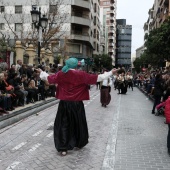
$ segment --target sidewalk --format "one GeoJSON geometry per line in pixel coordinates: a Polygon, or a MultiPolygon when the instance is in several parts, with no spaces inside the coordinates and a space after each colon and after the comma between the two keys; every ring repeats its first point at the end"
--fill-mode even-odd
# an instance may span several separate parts
{"type": "Polygon", "coordinates": [[[58,103],[58,99],[57,101],[54,97],[49,97],[45,100],[38,101],[34,103],[27,104],[24,106],[15,108],[15,110],[9,112],[9,114],[4,114],[1,116],[0,117],[0,129],[1,129],[12,124],[17,122],[33,114],[35,114],[46,108],[51,106],[57,103],[58,103]]]}

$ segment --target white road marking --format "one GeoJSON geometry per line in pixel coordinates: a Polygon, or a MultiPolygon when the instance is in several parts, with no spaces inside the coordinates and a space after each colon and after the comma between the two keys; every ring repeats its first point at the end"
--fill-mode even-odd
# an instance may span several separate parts
{"type": "Polygon", "coordinates": [[[17,150],[24,146],[27,142],[23,142],[21,143],[12,149],[13,150],[17,150]]]}
{"type": "Polygon", "coordinates": [[[37,132],[33,135],[31,136],[35,137],[42,133],[44,131],[41,130],[37,132]]]}
{"type": "Polygon", "coordinates": [[[46,126],[52,126],[54,123],[55,122],[51,122],[46,126]]]}
{"type": "Polygon", "coordinates": [[[5,169],[7,170],[12,170],[22,162],[15,161],[17,162],[14,162],[9,166],[5,169]]]}
{"type": "Polygon", "coordinates": [[[32,147],[32,148],[28,150],[28,152],[32,152],[36,150],[39,146],[42,146],[40,145],[42,144],[38,143],[36,144],[32,147]]]}
{"type": "Polygon", "coordinates": [[[49,133],[46,137],[48,137],[48,138],[52,136],[53,134],[53,132],[49,133]]]}
{"type": "Polygon", "coordinates": [[[114,170],[115,164],[116,147],[117,141],[118,129],[120,113],[121,100],[121,96],[119,96],[118,101],[116,113],[115,115],[114,113],[112,126],[110,130],[110,134],[108,140],[106,148],[105,155],[102,167],[101,169],[103,170],[105,169],[110,170],[114,170]]]}
{"type": "Polygon", "coordinates": [[[85,107],[87,106],[86,104],[85,107]]]}

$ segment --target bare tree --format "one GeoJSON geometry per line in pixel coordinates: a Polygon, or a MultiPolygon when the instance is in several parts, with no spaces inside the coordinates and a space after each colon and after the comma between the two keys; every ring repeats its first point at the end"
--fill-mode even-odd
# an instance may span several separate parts
{"type": "MultiPolygon", "coordinates": [[[[41,14],[46,16],[48,19],[48,27],[42,32],[42,36],[41,47],[47,48],[52,41],[56,41],[56,42],[61,38],[63,38],[68,30],[68,27],[66,26],[66,22],[68,18],[68,14],[67,5],[64,5],[62,0],[47,0],[48,8],[48,10],[44,9],[41,9],[41,14]]],[[[32,24],[31,18],[31,14],[29,13],[28,15],[28,11],[22,11],[22,13],[18,13],[17,16],[12,14],[15,12],[9,9],[7,13],[5,10],[5,12],[1,14],[1,16],[7,25],[8,35],[10,31],[10,33],[16,40],[20,40],[21,41],[23,46],[27,46],[27,44],[32,43],[36,48],[38,44],[38,42],[39,34],[37,30],[32,24]],[[18,31],[15,30],[14,26],[15,22],[20,24],[20,30],[18,31]]],[[[40,5],[38,0],[32,0],[30,4],[38,6],[40,5]]],[[[5,0],[0,0],[0,3],[4,6],[9,6],[9,3],[6,3],[5,0]]],[[[15,2],[14,0],[13,6],[15,6],[15,2]]],[[[10,1],[10,5],[11,7],[11,3],[10,1]]]]}

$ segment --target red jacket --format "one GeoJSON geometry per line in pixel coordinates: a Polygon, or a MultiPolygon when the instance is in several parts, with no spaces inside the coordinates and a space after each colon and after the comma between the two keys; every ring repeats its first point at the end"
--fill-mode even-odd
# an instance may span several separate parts
{"type": "Polygon", "coordinates": [[[88,85],[92,84],[96,84],[98,75],[89,74],[83,71],[75,70],[70,70],[66,73],[64,73],[61,71],[53,75],[48,76],[48,82],[51,84],[57,84],[56,94],[56,98],[62,100],[72,101],[76,101],[89,100],[89,92],[88,85]]]}
{"type": "Polygon", "coordinates": [[[169,96],[165,103],[165,111],[166,123],[169,124],[170,124],[170,96],[169,96]]]}

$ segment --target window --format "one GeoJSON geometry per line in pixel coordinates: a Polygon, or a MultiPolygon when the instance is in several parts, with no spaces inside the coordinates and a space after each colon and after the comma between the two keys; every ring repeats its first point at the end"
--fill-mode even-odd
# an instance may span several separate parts
{"type": "Polygon", "coordinates": [[[99,52],[99,44],[97,44],[97,52],[99,52]]]}
{"type": "Polygon", "coordinates": [[[97,10],[97,5],[98,4],[94,3],[94,11],[96,14],[97,10]]]}
{"type": "Polygon", "coordinates": [[[96,42],[94,42],[93,47],[95,50],[96,48],[96,42]]]}
{"type": "Polygon", "coordinates": [[[5,7],[4,6],[0,6],[0,11],[1,13],[5,12],[5,7]]]}
{"type": "Polygon", "coordinates": [[[109,7],[110,3],[110,2],[105,1],[104,0],[103,5],[108,5],[109,7]]]}
{"type": "Polygon", "coordinates": [[[15,23],[15,31],[19,32],[20,31],[22,30],[22,23],[15,23]]]}
{"type": "Polygon", "coordinates": [[[78,44],[69,44],[68,46],[69,52],[76,53],[80,53],[80,45],[78,44]]]}
{"type": "Polygon", "coordinates": [[[22,6],[21,5],[19,6],[15,6],[15,14],[23,13],[22,12],[22,6]]]}
{"type": "Polygon", "coordinates": [[[94,20],[93,21],[95,26],[96,24],[96,16],[94,16],[94,20]]]}
{"type": "Polygon", "coordinates": [[[4,23],[0,23],[0,30],[4,30],[4,23]]]}
{"type": "Polygon", "coordinates": [[[96,38],[96,29],[94,29],[94,36],[92,37],[96,38]]]}

